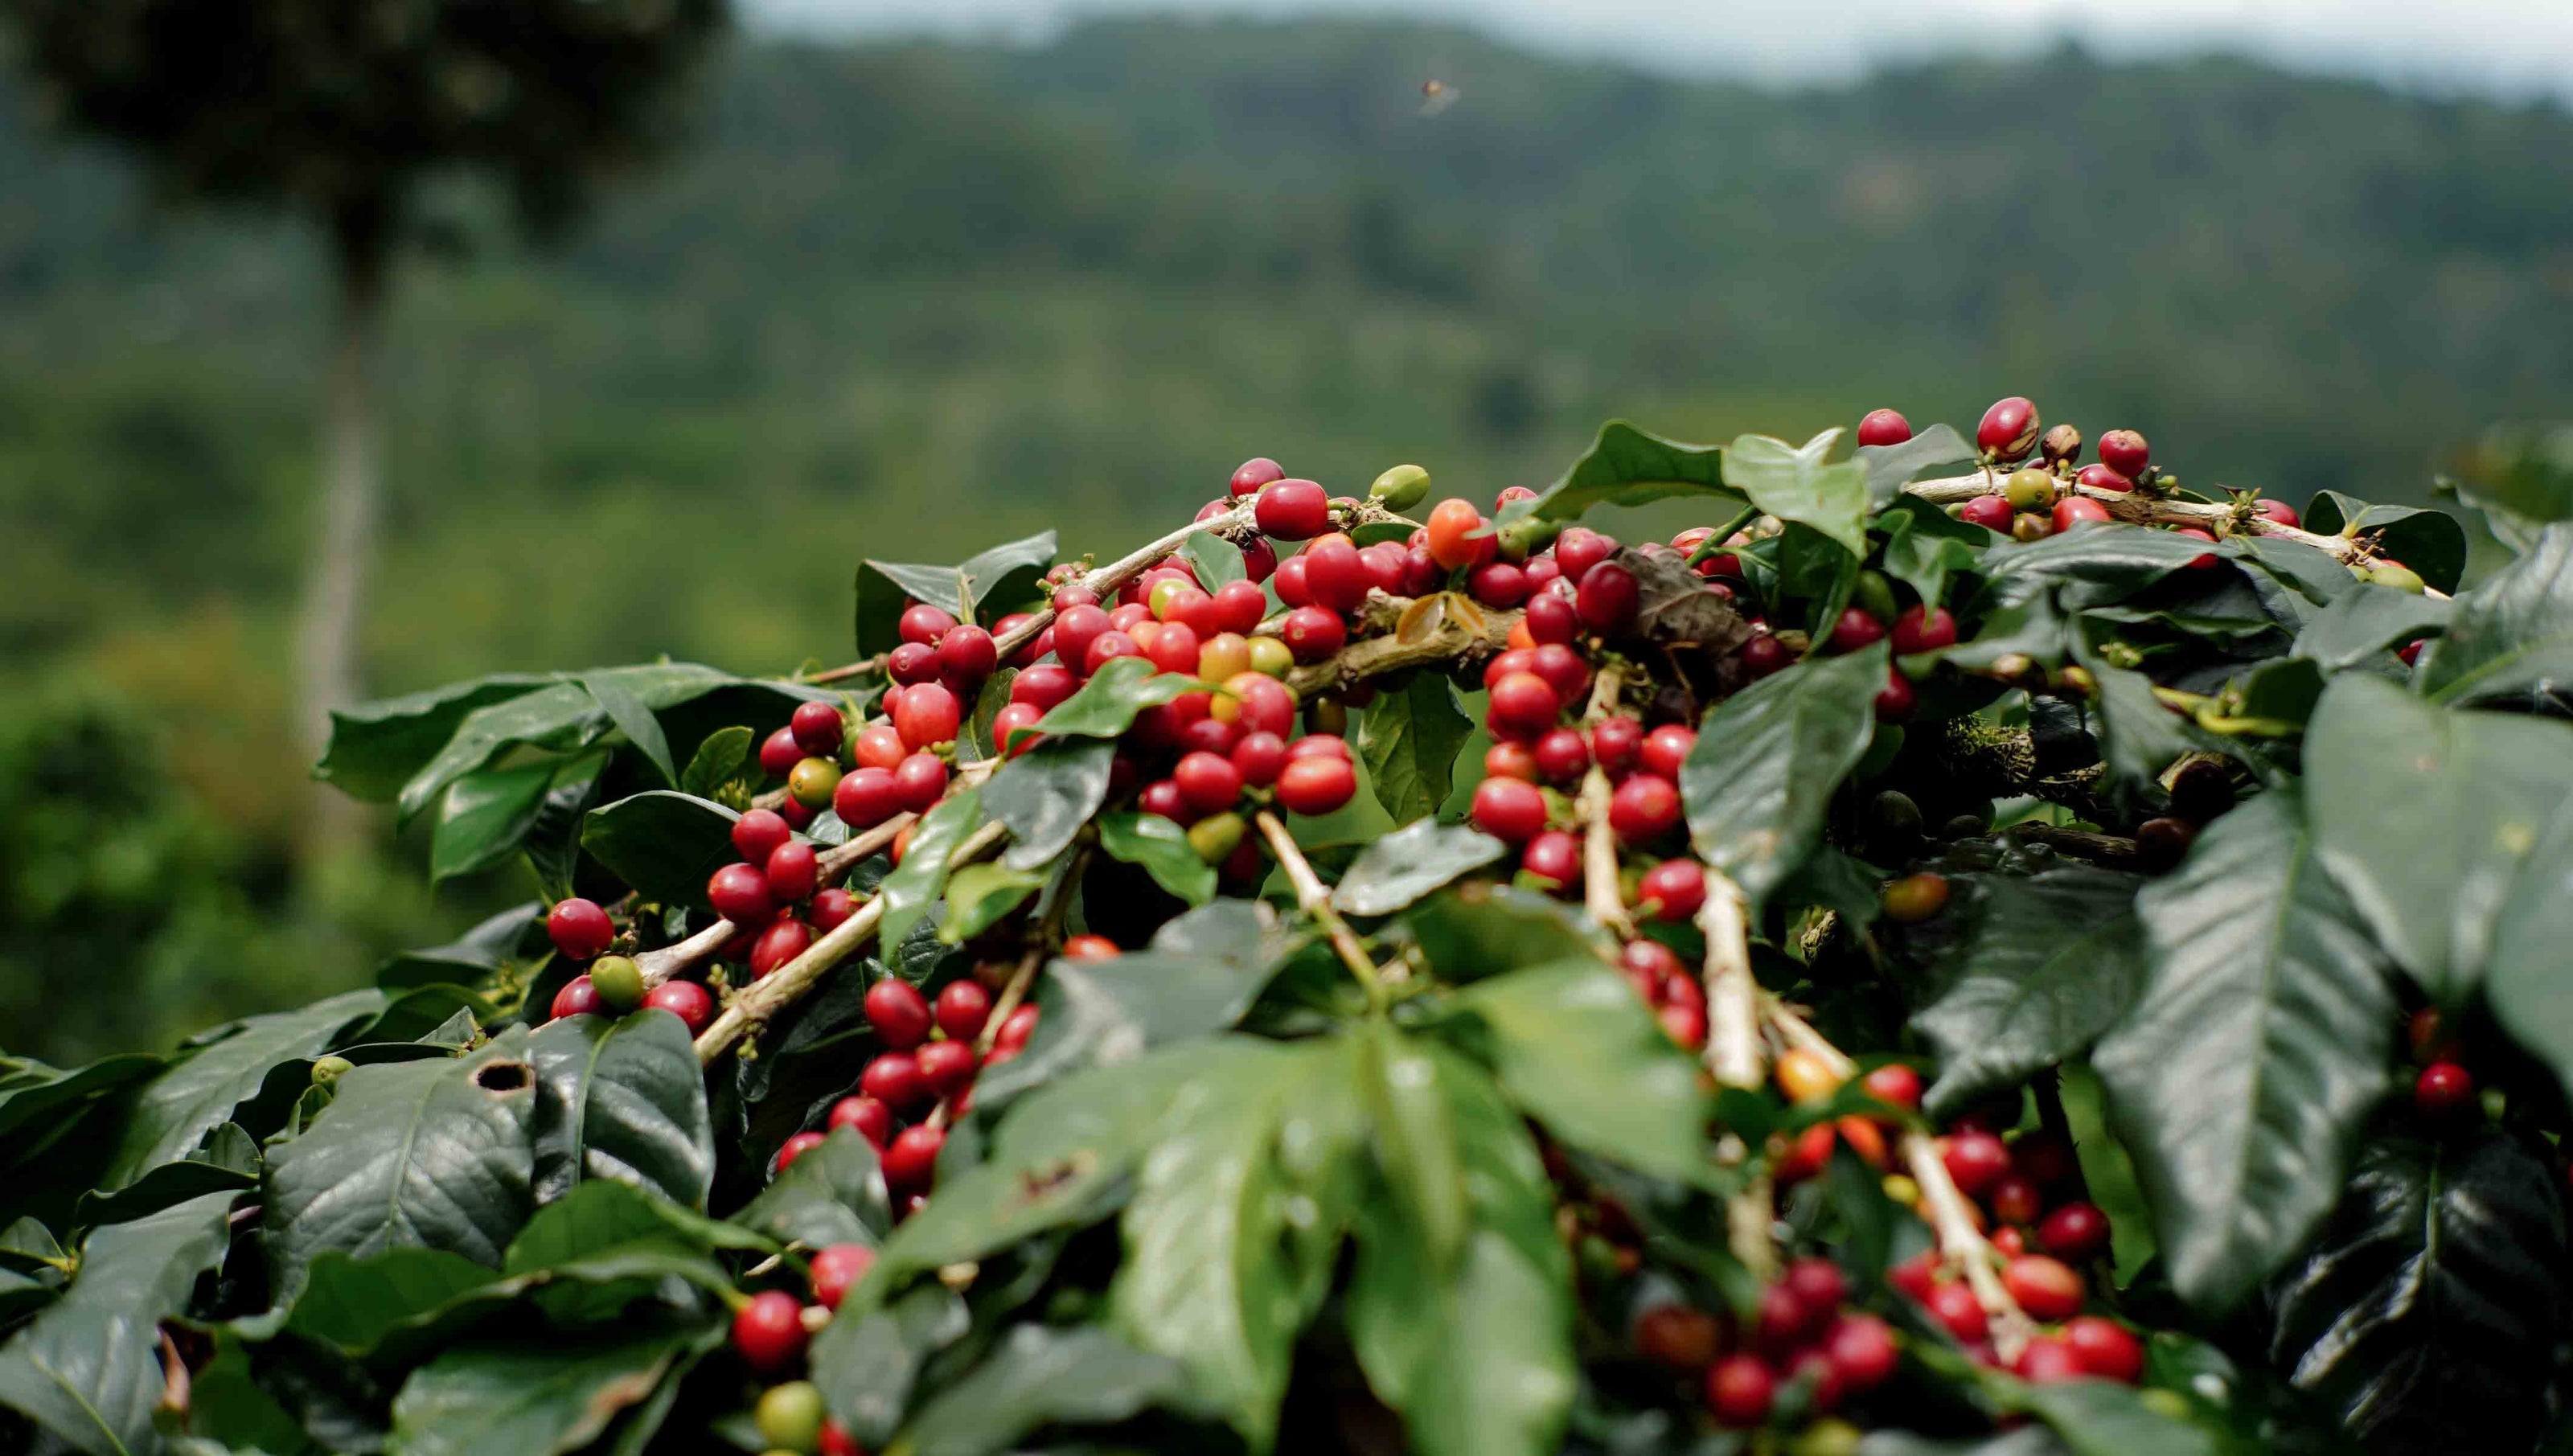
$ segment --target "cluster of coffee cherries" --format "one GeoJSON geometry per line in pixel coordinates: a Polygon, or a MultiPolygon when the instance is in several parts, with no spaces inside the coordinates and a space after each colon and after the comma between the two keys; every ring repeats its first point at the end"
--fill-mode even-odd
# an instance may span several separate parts
{"type": "MultiPolygon", "coordinates": [[[[887,686],[878,709],[883,722],[871,722],[848,737],[845,752],[802,759],[788,774],[789,799],[811,812],[827,806],[854,831],[868,830],[900,813],[924,813],[946,795],[954,751],[968,708],[999,664],[995,637],[979,624],[959,622],[942,607],[912,601],[899,618],[900,643],[886,655],[887,686]]],[[[808,749],[813,739],[797,736],[794,743],[808,749]]]]}
{"type": "Polygon", "coordinates": [[[640,965],[628,956],[609,953],[620,937],[606,909],[586,898],[568,897],[552,905],[545,920],[548,937],[560,957],[589,968],[560,987],[548,1009],[550,1018],[589,1014],[621,1016],[641,1007],[665,1011],[679,1018],[692,1038],[703,1031],[714,1017],[714,998],[702,984],[674,980],[646,990],[640,965]]]}
{"type": "Polygon", "coordinates": [[[790,1377],[804,1364],[809,1333],[824,1323],[873,1264],[875,1250],[860,1244],[837,1244],[817,1249],[805,1264],[809,1303],[788,1289],[772,1288],[749,1294],[735,1306],[730,1338],[736,1355],[754,1376],[778,1381],[764,1389],[753,1408],[755,1424],[766,1450],[812,1456],[866,1456],[862,1448],[828,1412],[818,1388],[808,1380],[790,1377]]]}
{"type": "Polygon", "coordinates": [[[1849,1307],[1849,1282],[1841,1269],[1826,1257],[1796,1258],[1761,1295],[1755,1315],[1739,1320],[1677,1302],[1652,1305],[1635,1315],[1629,1334],[1637,1354],[1657,1365],[1699,1380],[1705,1405],[1719,1424],[1740,1429],[1766,1425],[1784,1385],[1805,1381],[1804,1411],[1810,1416],[1825,1416],[1846,1400],[1878,1387],[1894,1374],[1900,1359],[1900,1339],[1890,1323],[1874,1314],[1849,1307]]]}

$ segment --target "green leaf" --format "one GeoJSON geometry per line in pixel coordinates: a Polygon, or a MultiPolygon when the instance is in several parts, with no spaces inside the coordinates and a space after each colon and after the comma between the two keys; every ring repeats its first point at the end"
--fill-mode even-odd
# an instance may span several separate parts
{"type": "Polygon", "coordinates": [[[590,811],[583,820],[582,849],[646,899],[703,908],[708,881],[716,870],[740,858],[729,837],[739,815],[719,804],[673,791],[655,790],[631,795],[590,811]]]}
{"type": "Polygon", "coordinates": [[[2371,504],[2334,490],[2318,491],[2303,512],[2304,529],[2317,534],[2374,536],[2377,553],[2403,562],[2435,589],[2454,592],[2466,562],[2467,544],[2463,527],[2453,516],[2437,509],[2371,504]]]}
{"type": "Polygon", "coordinates": [[[136,1221],[100,1227],[84,1243],[79,1274],[66,1291],[0,1348],[0,1403],[22,1412],[64,1442],[98,1456],[121,1456],[158,1449],[152,1416],[165,1386],[158,1354],[157,1325],[183,1309],[200,1274],[220,1261],[228,1244],[228,1212],[234,1195],[226,1190],[190,1200],[136,1221]]]}
{"type": "Polygon", "coordinates": [[[1216,867],[1206,864],[1187,841],[1185,829],[1161,815],[1120,812],[1099,817],[1100,848],[1114,859],[1144,868],[1162,888],[1192,905],[1203,905],[1214,897],[1218,881],[1216,867]]]}
{"type": "Polygon", "coordinates": [[[1722,465],[1725,482],[1746,492],[1753,504],[1779,519],[1807,524],[1862,559],[1868,554],[1865,526],[1869,509],[1868,469],[1862,461],[1826,462],[1842,431],[1836,427],[1819,433],[1800,447],[1767,435],[1740,435],[1726,449],[1722,465]]]}
{"type": "Polygon", "coordinates": [[[1873,510],[1884,511],[1903,498],[1902,486],[1934,466],[1972,463],[1978,459],[1977,449],[1945,422],[1932,424],[1903,442],[1891,445],[1859,445],[1854,452],[1855,461],[1865,470],[1869,504],[1873,510]]]}
{"type": "Polygon", "coordinates": [[[973,1321],[962,1297],[931,1280],[915,1287],[882,1309],[852,1312],[831,1322],[813,1342],[808,1356],[811,1373],[831,1412],[860,1444],[871,1450],[882,1446],[895,1434],[926,1360],[966,1336],[973,1321]]]}
{"type": "Polygon", "coordinates": [[[831,1129],[820,1146],[808,1149],[731,1220],[776,1241],[817,1248],[840,1243],[879,1244],[893,1225],[889,1197],[874,1146],[854,1129],[831,1129]]]}
{"type": "Polygon", "coordinates": [[[536,1071],[538,1095],[532,1123],[535,1197],[544,1203],[560,1197],[580,1178],[611,1178],[652,1190],[684,1206],[703,1209],[713,1182],[715,1150],[700,1069],[686,1028],[675,1016],[644,1009],[622,1019],[582,1015],[547,1022],[528,1038],[527,1054],[536,1071]]]}
{"type": "Polygon", "coordinates": [[[983,822],[979,790],[970,788],[952,788],[947,797],[916,822],[902,863],[878,885],[877,895],[884,907],[877,934],[880,946],[897,947],[941,896],[947,886],[950,857],[983,822]]]}
{"type": "Polygon", "coordinates": [[[2456,599],[2446,634],[2425,650],[2416,681],[2417,689],[2434,700],[2453,705],[2544,706],[2561,703],[2573,673],[2573,525],[2553,525],[2542,531],[2527,553],[2456,599]]]}
{"type": "Polygon", "coordinates": [[[2090,648],[2082,633],[2075,633],[2070,643],[2076,658],[2093,676],[2097,684],[2089,712],[2112,781],[2124,792],[2158,802],[2163,796],[2156,778],[2169,764],[2198,745],[2180,718],[2155,698],[2151,680],[2140,672],[2116,667],[2090,648]]]}
{"type": "Polygon", "coordinates": [[[421,692],[333,711],[329,747],[314,773],[355,798],[370,802],[388,802],[450,741],[457,728],[471,713],[548,685],[553,679],[533,674],[498,674],[421,692]]]}
{"type": "Polygon", "coordinates": [[[314,1258],[327,1249],[363,1256],[386,1248],[425,1246],[445,1249],[496,1267],[507,1244],[532,1208],[532,1151],[528,1126],[536,1090],[523,1032],[512,1031],[467,1058],[361,1066],[341,1078],[334,1100],[304,1132],[272,1149],[264,1177],[264,1223],[276,1303],[291,1302],[314,1258]]]}
{"type": "Polygon", "coordinates": [[[1202,587],[1211,593],[1225,585],[1248,577],[1244,554],[1232,541],[1211,532],[1202,530],[1191,534],[1174,553],[1189,563],[1202,587]]]}
{"type": "Polygon", "coordinates": [[[699,743],[677,785],[683,793],[696,798],[711,799],[718,788],[741,772],[751,756],[754,735],[751,729],[737,725],[716,730],[699,743]]]}
{"type": "Polygon", "coordinates": [[[377,975],[378,988],[397,993],[434,984],[478,985],[504,965],[521,959],[521,948],[543,939],[539,928],[548,908],[541,900],[526,902],[489,916],[446,945],[400,952],[386,962],[377,975]]]}
{"type": "Polygon", "coordinates": [[[477,872],[507,860],[533,825],[541,803],[554,778],[556,763],[547,759],[509,767],[486,769],[463,775],[446,787],[433,833],[429,866],[431,883],[477,872]]]}
{"type": "Polygon", "coordinates": [[[1013,1327],[976,1369],[927,1403],[902,1436],[901,1447],[917,1456],[988,1456],[1017,1448],[1020,1440],[1046,1426],[1115,1425],[1157,1405],[1188,1405],[1192,1390],[1187,1373],[1173,1360],[1134,1349],[1106,1331],[1091,1326],[1060,1329],[1022,1323],[1013,1327]]]}
{"type": "Polygon", "coordinates": [[[1059,703],[1032,727],[1033,731],[1051,737],[1084,737],[1115,739],[1127,733],[1142,710],[1167,703],[1187,693],[1205,690],[1205,685],[1190,675],[1161,673],[1149,659],[1140,656],[1114,659],[1103,665],[1072,696],[1059,703]]]}
{"type": "Polygon", "coordinates": [[[2558,811],[2498,911],[2484,993],[2490,1012],[2520,1046],[2552,1068],[2561,1083],[2573,1089],[2573,983],[2564,974],[2564,948],[2573,944],[2573,807],[2558,811]]]}
{"type": "Polygon", "coordinates": [[[937,935],[943,943],[956,947],[991,928],[1029,899],[1044,885],[1049,876],[1043,869],[1021,870],[985,861],[960,867],[951,873],[945,894],[946,910],[937,935]]]}
{"type": "Polygon", "coordinates": [[[2011,1403],[2041,1418],[2076,1456],[2218,1456],[2222,1448],[2210,1433],[2153,1406],[2133,1386],[2105,1380],[2086,1379],[2059,1383],[2014,1385],[2011,1403]]]}
{"type": "Polygon", "coordinates": [[[1951,877],[1953,889],[1972,892],[1963,908],[1953,901],[1946,915],[1965,916],[1966,934],[1946,965],[1951,978],[1937,1000],[1914,1015],[1912,1025],[1940,1053],[1941,1074],[1924,1097],[1924,1109],[1941,1117],[1995,1088],[2015,1087],[2040,1070],[2082,1051],[2124,1016],[2144,979],[2143,931],[2134,909],[2139,877],[2087,868],[2064,868],[2024,878],[2002,874],[1951,877]]]}
{"type": "Polygon", "coordinates": [[[2442,631],[2459,603],[2362,583],[2355,589],[2344,593],[2305,624],[2293,646],[2294,655],[2316,661],[2330,672],[2356,666],[2391,648],[2442,631]]]}
{"type": "Polygon", "coordinates": [[[1603,423],[1590,449],[1518,515],[1503,511],[1502,522],[1530,514],[1549,520],[1575,520],[1597,503],[1630,506],[1675,496],[1711,496],[1740,500],[1739,490],[1729,487],[1724,476],[1724,452],[1720,447],[1681,442],[1643,430],[1621,419],[1603,423]]]}
{"type": "Polygon", "coordinates": [[[1485,978],[1455,994],[1455,1010],[1478,1019],[1489,1035],[1483,1049],[1503,1091],[1562,1140],[1641,1171],[1685,1183],[1704,1179],[1712,1153],[1705,1132],[1710,1105],[1698,1086],[1696,1063],[1672,1043],[1622,976],[1592,956],[1485,978]]]}
{"type": "Polygon", "coordinates": [[[1954,520],[1925,501],[1907,495],[1877,518],[1876,526],[1887,536],[1881,558],[1885,573],[1913,588],[1925,604],[1943,604],[1950,578],[1978,567],[1984,547],[1997,538],[1983,528],[1954,520]],[[1951,533],[1959,529],[1979,532],[1987,539],[1974,541],[1951,533]]]}
{"type": "Polygon", "coordinates": [[[711,1324],[637,1332],[596,1332],[570,1338],[557,1335],[451,1348],[413,1374],[393,1403],[393,1448],[405,1456],[479,1456],[502,1451],[536,1456],[576,1450],[598,1438],[618,1414],[646,1400],[684,1352],[711,1343],[711,1324]]]}
{"type": "Polygon", "coordinates": [[[1839,784],[1864,756],[1874,732],[1874,698],[1885,686],[1890,648],[1880,644],[1844,656],[1811,659],[1756,683],[1726,700],[1705,718],[1679,781],[1693,844],[1705,861],[1737,881],[1756,910],[1820,842],[1829,801],[1839,784]]]}
{"type": "Polygon", "coordinates": [[[613,755],[607,749],[595,749],[560,760],[520,842],[542,895],[550,899],[566,898],[574,893],[573,881],[578,865],[582,821],[599,796],[601,778],[613,755]]]}
{"type": "Polygon", "coordinates": [[[1457,982],[1593,953],[1590,926],[1576,911],[1547,895],[1474,880],[1416,905],[1403,920],[1432,967],[1444,981],[1457,982]]]}
{"type": "Polygon", "coordinates": [[[1399,690],[1382,691],[1359,718],[1353,744],[1369,773],[1379,802],[1397,822],[1406,822],[1435,812],[1449,794],[1457,755],[1474,726],[1455,705],[1452,689],[1443,673],[1421,672],[1399,690]]]}
{"type": "Polygon", "coordinates": [[[1052,563],[1057,551],[1057,534],[1051,530],[993,547],[955,567],[864,560],[857,573],[855,631],[858,652],[865,654],[881,653],[897,643],[899,618],[907,598],[937,606],[963,621],[989,615],[983,608],[1005,610],[1034,596],[1043,571],[1052,563]]]}
{"type": "Polygon", "coordinates": [[[317,1057],[335,1047],[343,1035],[387,1005],[383,992],[364,990],[333,997],[300,1010],[247,1018],[143,1086],[124,1124],[117,1150],[100,1179],[99,1187],[111,1191],[130,1185],[152,1168],[187,1156],[213,1130],[232,1119],[239,1103],[257,1094],[270,1071],[281,1064],[317,1057]]]}
{"type": "Polygon", "coordinates": [[[169,1064],[166,1058],[145,1054],[120,1054],[65,1072],[33,1063],[0,1061],[0,1145],[23,1130],[29,1137],[42,1137],[58,1129],[81,1108],[148,1079],[169,1064]]]}
{"type": "Polygon", "coordinates": [[[2566,1220],[2553,1166],[2505,1131],[2478,1128],[2430,1143],[2393,1138],[2370,1144],[2358,1157],[2346,1194],[2308,1255],[2271,1285],[2271,1363],[2336,1413],[2351,1436],[2374,1451],[2454,1452],[2461,1432],[2472,1430],[2472,1450],[2529,1450],[2546,1412],[2548,1376],[2567,1288],[2566,1220]]]}
{"type": "Polygon", "coordinates": [[[2202,543],[2167,532],[2119,522],[2099,522],[2027,543],[2000,543],[1985,550],[1980,563],[1989,580],[1986,595],[2001,603],[2019,603],[2055,585],[2064,588],[2066,605],[2077,609],[2108,605],[2130,598],[2173,572],[2185,569],[2206,549],[2202,543]]]}
{"type": "Polygon", "coordinates": [[[207,1136],[207,1145],[184,1159],[161,1163],[115,1192],[90,1191],[81,1193],[74,1211],[74,1223],[91,1226],[131,1221],[212,1192],[236,1192],[257,1186],[262,1159],[257,1141],[240,1124],[224,1123],[207,1136]]]}
{"type": "Polygon", "coordinates": [[[1342,876],[1332,895],[1333,906],[1345,915],[1382,916],[1403,909],[1464,874],[1499,860],[1508,852],[1504,843],[1469,826],[1442,826],[1432,819],[1423,818],[1370,843],[1342,876]]]}
{"type": "Polygon", "coordinates": [[[1043,573],[1054,564],[1058,551],[1058,533],[1052,529],[990,547],[965,561],[957,569],[964,579],[967,612],[959,612],[960,619],[969,614],[988,627],[999,615],[1037,599],[1043,573]]]}
{"type": "Polygon", "coordinates": [[[987,814],[1010,828],[1012,843],[1000,862],[1013,871],[1033,871],[1053,860],[1072,844],[1083,825],[1096,815],[1107,796],[1115,749],[1114,743],[1105,739],[1065,738],[1044,740],[997,771],[981,790],[987,814]]]}
{"type": "Polygon", "coordinates": [[[2093,1056],[2119,1136],[2134,1155],[2154,1213],[2160,1251],[2174,1289],[2210,1314],[2230,1311],[2302,1244],[2338,1198],[2351,1150],[2384,1092],[2398,1014],[2380,954],[2317,859],[2312,835],[2288,792],[2257,796],[2209,825],[2177,871],[2144,887],[2137,906],[2150,945],[2144,990],[2134,1010],[2103,1039],[2093,1056]]]}
{"type": "Polygon", "coordinates": [[[1424,1045],[1420,1061],[1429,1078],[1427,1090],[1447,1104],[1444,1126],[1470,1205],[1467,1230],[1450,1258],[1433,1258],[1431,1243],[1400,1201],[1389,1200],[1356,1222],[1359,1253],[1345,1298],[1350,1341],[1372,1392],[1402,1415],[1411,1448],[1432,1456],[1538,1456],[1555,1450],[1579,1380],[1570,1336],[1575,1321],[1568,1255],[1552,1227],[1554,1197],[1540,1158],[1520,1119],[1481,1073],[1453,1053],[1424,1045]]]}
{"type": "Polygon", "coordinates": [[[1134,1167],[1134,1190],[1121,1218],[1126,1258],[1110,1288],[1110,1323],[1139,1348],[1166,1356],[1188,1370],[1192,1386],[1258,1447],[1272,1439],[1297,1333],[1329,1282],[1337,1241],[1337,1200],[1317,1192],[1337,1178],[1356,1138],[1355,1109],[1349,1098],[1350,1048],[1327,1040],[1235,1059],[1231,1074],[1180,1088],[1149,1149],[1134,1167]],[[1289,1217],[1297,1206],[1305,1208],[1300,1229],[1289,1217]]]}
{"type": "Polygon", "coordinates": [[[629,684],[612,673],[587,674],[579,679],[580,684],[614,725],[658,772],[663,783],[676,788],[679,778],[666,738],[657,720],[629,684]]]}
{"type": "Polygon", "coordinates": [[[2573,726],[2521,716],[2441,709],[2373,676],[2342,674],[2329,686],[2309,725],[2304,748],[2309,816],[2322,859],[2381,942],[2431,997],[2451,1006],[2462,1003],[2480,978],[2495,931],[2494,915],[2548,822],[2573,791],[2573,726]]]}

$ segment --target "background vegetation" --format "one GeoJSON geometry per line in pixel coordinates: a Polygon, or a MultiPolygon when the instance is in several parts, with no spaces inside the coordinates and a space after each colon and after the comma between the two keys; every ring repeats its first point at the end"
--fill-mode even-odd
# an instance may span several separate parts
{"type": "MultiPolygon", "coordinates": [[[[2562,413],[2573,355],[2573,121],[2559,109],[2426,100],[2221,61],[2112,68],[2070,51],[2022,67],[1939,65],[1799,95],[1673,82],[1517,54],[1449,30],[1363,26],[1136,23],[1082,26],[1045,48],[738,46],[711,78],[694,147],[606,208],[571,251],[539,260],[510,245],[495,200],[459,191],[441,199],[456,260],[405,280],[388,330],[392,522],[366,641],[372,687],[392,693],[484,671],[636,660],[656,650],[754,672],[845,655],[850,567],[884,540],[931,560],[1062,522],[1070,551],[1128,545],[1260,451],[1344,489],[1407,457],[1451,487],[1544,483],[1611,412],[1693,439],[1822,428],[1877,402],[1960,422],[2014,389],[2091,428],[2142,427],[2185,479],[2422,502],[2431,475],[2494,420],[2562,413]],[[1462,93],[1436,117],[1419,114],[1426,79],[1462,93]]],[[[298,866],[291,850],[304,770],[291,729],[287,647],[316,468],[310,426],[325,318],[321,248],[283,228],[160,217],[124,165],[45,139],[23,88],[0,113],[0,1046],[66,1063],[355,982],[383,949],[438,939],[522,886],[451,884],[436,901],[372,861],[298,866]],[[104,975],[148,994],[100,998],[104,975]]]]}

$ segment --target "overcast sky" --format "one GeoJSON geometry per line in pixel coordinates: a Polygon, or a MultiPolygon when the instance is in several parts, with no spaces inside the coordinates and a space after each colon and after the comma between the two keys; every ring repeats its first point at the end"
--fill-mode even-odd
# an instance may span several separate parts
{"type": "Polygon", "coordinates": [[[2573,99],[2573,0],[741,0],[760,23],[864,35],[917,33],[1037,39],[1069,20],[1096,14],[1287,15],[1317,13],[1406,16],[1469,23],[1499,36],[1541,48],[1610,57],[1668,71],[1791,80],[1831,79],[1872,58],[1976,50],[2014,54],[2075,35],[2110,56],[2157,55],[2213,49],[2251,54],[2302,69],[2364,75],[2437,90],[2573,99]]]}

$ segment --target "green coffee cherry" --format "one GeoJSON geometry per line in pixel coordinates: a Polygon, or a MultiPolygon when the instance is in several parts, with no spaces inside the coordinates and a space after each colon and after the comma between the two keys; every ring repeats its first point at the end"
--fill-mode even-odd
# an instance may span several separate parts
{"type": "Polygon", "coordinates": [[[1430,482],[1428,471],[1415,464],[1405,463],[1396,465],[1384,471],[1372,482],[1370,493],[1385,508],[1396,511],[1407,511],[1426,497],[1430,482]]]}
{"type": "Polygon", "coordinates": [[[2016,511],[2033,511],[2051,506],[2057,492],[2057,481],[2047,470],[2031,467],[2015,471],[2005,479],[2002,494],[2016,511]]]}
{"type": "Polygon", "coordinates": [[[311,1070],[311,1082],[314,1087],[331,1088],[349,1072],[354,1070],[355,1064],[347,1059],[336,1056],[325,1056],[315,1061],[311,1070]]]}
{"type": "Polygon", "coordinates": [[[1515,564],[1525,560],[1536,551],[1550,544],[1563,530],[1565,522],[1535,517],[1529,517],[1512,523],[1496,532],[1498,558],[1515,564]]]}
{"type": "Polygon", "coordinates": [[[790,796],[802,807],[818,810],[830,806],[841,774],[839,766],[831,760],[818,757],[809,757],[800,761],[790,773],[787,786],[790,796]]]}
{"type": "Polygon", "coordinates": [[[1891,581],[1881,572],[1868,568],[1858,575],[1851,602],[1881,623],[1892,624],[1902,614],[1891,581]]]}
{"type": "Polygon", "coordinates": [[[1192,849],[1202,861],[1210,865],[1221,864],[1237,850],[1246,835],[1246,823],[1240,814],[1228,811],[1204,818],[1188,828],[1187,839],[1192,849]]]}
{"type": "Polygon", "coordinates": [[[771,1387],[759,1397],[754,1415],[762,1439],[775,1449],[800,1453],[818,1452],[826,1412],[824,1402],[816,1386],[808,1381],[791,1381],[771,1387]]]}
{"type": "Polygon", "coordinates": [[[1279,637],[1252,637],[1250,644],[1251,670],[1275,678],[1283,678],[1293,665],[1292,651],[1279,637]]]}
{"type": "Polygon", "coordinates": [[[2407,567],[2394,562],[2381,562],[2368,570],[2365,578],[2374,584],[2417,595],[2425,593],[2426,583],[2418,574],[2407,567]]]}
{"type": "Polygon", "coordinates": [[[622,1015],[639,1008],[645,992],[641,969],[633,959],[617,955],[606,955],[593,962],[587,974],[602,1006],[613,1014],[622,1015]]]}

